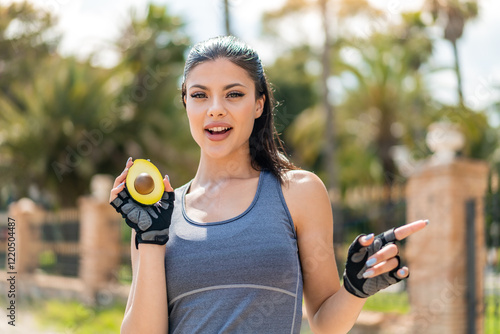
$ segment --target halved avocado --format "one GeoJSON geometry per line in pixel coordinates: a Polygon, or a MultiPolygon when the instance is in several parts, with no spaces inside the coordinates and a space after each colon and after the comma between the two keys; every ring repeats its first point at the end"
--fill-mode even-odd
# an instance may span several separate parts
{"type": "Polygon", "coordinates": [[[164,192],[164,185],[162,176],[157,167],[149,161],[144,159],[136,159],[130,168],[126,180],[126,184],[128,191],[134,200],[142,204],[149,205],[156,203],[160,200],[164,192]]]}

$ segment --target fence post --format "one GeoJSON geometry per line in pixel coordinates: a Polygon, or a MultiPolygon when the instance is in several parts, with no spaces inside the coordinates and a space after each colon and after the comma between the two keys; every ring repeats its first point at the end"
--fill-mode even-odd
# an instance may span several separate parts
{"type": "Polygon", "coordinates": [[[109,284],[115,282],[120,262],[120,231],[119,216],[113,208],[108,203],[109,194],[112,184],[112,180],[111,176],[103,175],[96,175],[93,179],[91,185],[93,195],[82,197],[78,200],[78,204],[80,215],[80,259],[79,276],[83,281],[85,288],[84,294],[89,303],[97,303],[98,294],[109,288],[109,284]]]}
{"type": "Polygon", "coordinates": [[[40,244],[41,237],[39,234],[39,230],[36,226],[36,224],[42,221],[46,213],[43,209],[38,206],[30,199],[26,198],[23,198],[18,201],[13,203],[9,206],[9,217],[15,220],[16,255],[15,272],[20,275],[27,274],[32,274],[38,266],[38,251],[40,244]]]}
{"type": "Polygon", "coordinates": [[[487,183],[488,166],[485,162],[459,159],[438,163],[430,161],[416,173],[410,177],[407,186],[407,220],[412,221],[425,218],[429,219],[431,223],[427,228],[409,238],[406,247],[406,256],[411,272],[408,284],[408,288],[414,324],[414,333],[465,334],[467,330],[467,283],[467,269],[466,220],[467,216],[466,203],[471,199],[475,200],[475,218],[473,222],[475,251],[474,258],[476,275],[475,286],[476,310],[475,333],[483,333],[483,273],[485,262],[484,221],[483,207],[487,183]]]}

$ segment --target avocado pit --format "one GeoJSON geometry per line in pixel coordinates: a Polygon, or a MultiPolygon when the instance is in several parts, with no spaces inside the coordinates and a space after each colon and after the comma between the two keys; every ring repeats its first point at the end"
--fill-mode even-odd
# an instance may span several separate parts
{"type": "Polygon", "coordinates": [[[134,187],[137,192],[142,195],[146,195],[151,193],[155,188],[154,180],[153,179],[150,174],[144,172],[144,173],[139,174],[136,178],[134,182],[134,187]]]}

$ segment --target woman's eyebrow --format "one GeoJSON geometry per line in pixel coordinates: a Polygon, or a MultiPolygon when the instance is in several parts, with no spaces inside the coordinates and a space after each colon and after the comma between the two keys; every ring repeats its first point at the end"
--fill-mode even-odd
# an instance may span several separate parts
{"type": "Polygon", "coordinates": [[[224,85],[224,90],[227,90],[232,88],[235,87],[239,86],[247,88],[246,87],[244,84],[236,82],[236,83],[229,84],[225,86],[224,85]]]}
{"type": "Polygon", "coordinates": [[[200,84],[195,84],[191,85],[188,89],[197,88],[199,88],[203,90],[207,90],[209,89],[205,86],[200,84]]]}
{"type": "MultiPolygon", "coordinates": [[[[236,82],[237,83],[232,83],[227,85],[223,87],[223,90],[226,90],[231,89],[231,88],[240,86],[241,87],[246,87],[244,84],[236,82]]],[[[187,89],[198,88],[204,90],[208,90],[208,87],[201,84],[193,84],[187,89]]]]}

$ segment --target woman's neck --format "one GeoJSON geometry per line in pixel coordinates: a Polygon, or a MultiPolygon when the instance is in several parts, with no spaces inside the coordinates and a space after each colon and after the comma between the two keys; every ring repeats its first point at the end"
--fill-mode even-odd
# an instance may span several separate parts
{"type": "Polygon", "coordinates": [[[251,163],[250,156],[246,155],[245,157],[226,159],[215,159],[205,156],[202,154],[196,175],[192,183],[192,187],[202,186],[205,187],[209,187],[216,184],[223,184],[233,179],[247,179],[259,176],[259,172],[252,167],[251,163]]]}

